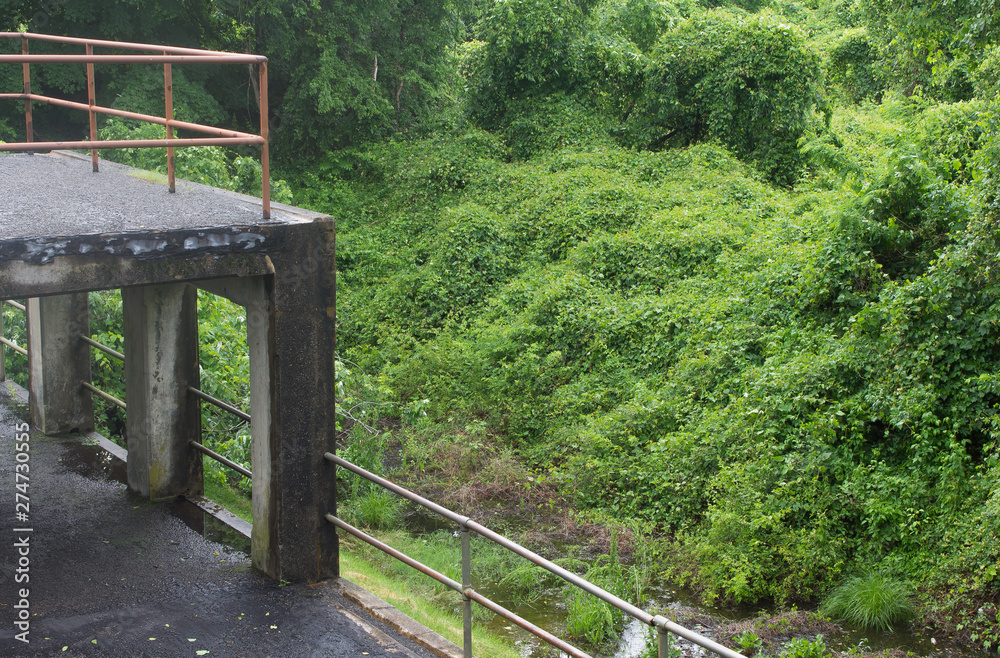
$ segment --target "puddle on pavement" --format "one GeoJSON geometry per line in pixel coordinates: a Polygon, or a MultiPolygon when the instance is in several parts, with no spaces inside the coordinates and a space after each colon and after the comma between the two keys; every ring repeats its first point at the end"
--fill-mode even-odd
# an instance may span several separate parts
{"type": "MultiPolygon", "coordinates": [[[[77,442],[71,438],[63,441],[62,466],[79,475],[90,478],[99,478],[127,485],[127,465],[103,449],[95,441],[81,438],[77,442]]],[[[232,550],[250,555],[250,539],[184,498],[179,498],[167,504],[170,513],[182,521],[189,527],[207,540],[223,545],[232,550]]]]}

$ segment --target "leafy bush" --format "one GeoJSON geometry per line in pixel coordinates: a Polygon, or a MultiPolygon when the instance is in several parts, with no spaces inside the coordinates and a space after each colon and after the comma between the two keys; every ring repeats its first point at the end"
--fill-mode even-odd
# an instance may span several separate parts
{"type": "Polygon", "coordinates": [[[885,86],[881,81],[877,65],[877,49],[870,41],[866,30],[862,28],[847,29],[843,35],[834,45],[829,54],[828,72],[831,83],[838,86],[847,99],[855,103],[868,99],[879,101],[885,86]]]}
{"type": "MultiPolygon", "coordinates": [[[[218,146],[179,147],[175,151],[176,177],[199,183],[251,195],[260,196],[262,187],[261,164],[256,159],[235,155],[218,146]]],[[[167,154],[165,148],[123,148],[100,151],[101,157],[140,169],[167,174],[167,154]]],[[[113,140],[164,139],[165,130],[157,125],[110,118],[100,133],[100,140],[113,140]]],[[[284,180],[271,178],[271,200],[280,203],[291,202],[291,190],[284,180]]]]}
{"type": "Polygon", "coordinates": [[[640,111],[631,122],[632,140],[653,149],[715,139],[727,145],[740,157],[754,161],[769,178],[785,185],[795,180],[801,163],[796,144],[813,121],[813,112],[825,108],[821,92],[822,76],[817,56],[794,28],[759,18],[737,18],[720,10],[690,19],[662,36],[647,67],[640,111]]]}
{"type": "Polygon", "coordinates": [[[478,31],[479,38],[485,42],[472,64],[469,102],[473,118],[484,128],[496,128],[503,124],[507,112],[526,99],[572,88],[578,79],[577,54],[579,40],[584,31],[585,3],[577,0],[502,0],[495,3],[481,21],[478,31]]]}

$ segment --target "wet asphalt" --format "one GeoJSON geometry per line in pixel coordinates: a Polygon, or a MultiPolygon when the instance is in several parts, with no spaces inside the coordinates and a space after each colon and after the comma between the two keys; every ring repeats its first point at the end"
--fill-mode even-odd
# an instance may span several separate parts
{"type": "Polygon", "coordinates": [[[280,223],[290,219],[282,210],[275,208],[271,220],[262,220],[260,200],[178,179],[176,193],[169,193],[165,182],[143,179],[150,174],[102,160],[99,173],[93,173],[88,157],[83,159],[64,154],[22,154],[0,153],[0,236],[4,239],[16,239],[93,234],[141,232],[235,225],[252,225],[280,223]]]}
{"type": "Polygon", "coordinates": [[[32,432],[26,443],[17,428],[26,411],[6,401],[0,402],[0,656],[208,656],[213,658],[247,656],[431,656],[429,651],[400,637],[344,597],[330,584],[281,586],[252,569],[243,536],[200,514],[191,504],[150,503],[126,491],[123,466],[96,445],[87,445],[77,436],[48,437],[32,432]],[[18,444],[29,443],[27,487],[17,488],[18,444]],[[27,519],[17,520],[17,504],[27,501],[27,519]],[[26,607],[29,625],[15,626],[26,607]],[[195,527],[206,526],[206,537],[192,529],[182,518],[195,527]],[[27,627],[27,644],[16,639],[27,627]]]}

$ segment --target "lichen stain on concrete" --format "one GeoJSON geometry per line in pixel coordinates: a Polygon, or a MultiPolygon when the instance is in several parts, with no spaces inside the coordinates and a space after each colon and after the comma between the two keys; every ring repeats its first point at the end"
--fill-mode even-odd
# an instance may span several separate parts
{"type": "Polygon", "coordinates": [[[24,239],[0,239],[0,260],[18,260],[36,265],[50,263],[58,256],[76,256],[102,252],[109,255],[143,260],[163,258],[189,258],[203,254],[219,255],[232,253],[279,250],[285,246],[282,231],[251,225],[222,227],[209,231],[204,229],[154,230],[125,234],[85,234],[69,236],[35,237],[24,239]]]}
{"type": "Polygon", "coordinates": [[[130,251],[132,255],[137,257],[145,255],[149,253],[162,252],[167,248],[168,242],[164,240],[148,239],[131,239],[126,244],[126,249],[130,251]]]}

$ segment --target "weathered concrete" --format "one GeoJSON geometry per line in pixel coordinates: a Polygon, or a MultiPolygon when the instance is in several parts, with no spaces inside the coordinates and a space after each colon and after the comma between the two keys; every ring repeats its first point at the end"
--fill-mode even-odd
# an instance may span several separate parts
{"type": "Polygon", "coordinates": [[[194,398],[181,393],[198,375],[193,306],[168,291],[187,282],[220,291],[247,307],[251,368],[251,406],[253,445],[254,565],[277,580],[315,581],[337,575],[337,537],[322,515],[335,509],[335,477],[323,454],[335,448],[335,339],[334,222],[329,216],[272,203],[272,220],[260,221],[260,200],[182,181],[175,196],[142,173],[102,162],[100,174],[91,174],[86,161],[51,156],[0,155],[0,298],[35,297],[122,287],[126,310],[127,422],[134,463],[129,468],[130,487],[155,499],[200,491],[200,460],[186,443],[198,437],[194,398]]]}
{"type": "Polygon", "coordinates": [[[128,482],[130,489],[154,500],[168,499],[180,495],[197,495],[203,492],[201,455],[187,443],[201,440],[200,410],[197,398],[189,393],[188,387],[200,387],[197,314],[197,290],[187,283],[122,289],[126,384],[128,460],[128,482]]]}
{"type": "Polygon", "coordinates": [[[335,477],[329,464],[321,457],[325,451],[334,451],[335,424],[334,399],[335,282],[333,278],[334,237],[331,225],[318,224],[308,228],[309,234],[295,249],[276,256],[274,277],[232,278],[198,282],[199,286],[247,308],[247,339],[250,361],[251,420],[254,522],[252,540],[254,566],[278,579],[311,581],[337,575],[336,536],[322,517],[327,511],[335,513],[335,477]]]}
{"type": "Polygon", "coordinates": [[[259,201],[240,195],[222,193],[216,188],[178,180],[176,193],[169,194],[165,177],[102,160],[99,174],[92,173],[88,156],[66,153],[35,155],[0,153],[0,187],[10,199],[23,199],[22,203],[0,206],[0,236],[40,237],[103,234],[141,233],[154,230],[280,223],[287,220],[278,209],[271,220],[263,220],[259,201]],[[44,196],[39,197],[38,190],[44,190],[44,196]]]}
{"type": "Polygon", "coordinates": [[[276,274],[264,279],[270,312],[247,316],[252,343],[267,341],[270,357],[265,364],[260,359],[250,364],[254,382],[270,378],[270,420],[265,451],[270,455],[268,495],[271,512],[268,526],[271,533],[269,553],[279,564],[266,571],[276,578],[311,581],[338,575],[337,534],[323,516],[328,512],[336,514],[336,481],[333,465],[326,461],[323,453],[335,451],[336,428],[334,359],[336,326],[335,281],[335,233],[333,221],[318,221],[301,227],[289,249],[271,255],[276,274]]]}
{"type": "Polygon", "coordinates": [[[91,369],[90,348],[79,339],[81,335],[90,336],[88,302],[87,294],[70,294],[30,299],[26,305],[29,341],[29,362],[32,423],[47,434],[91,431],[94,426],[92,394],[82,386],[82,382],[91,383],[91,369]]]}

